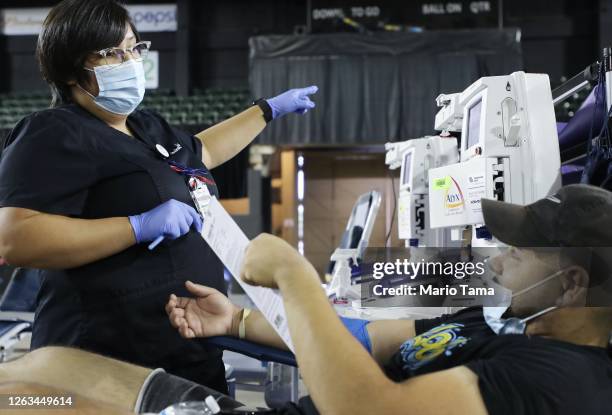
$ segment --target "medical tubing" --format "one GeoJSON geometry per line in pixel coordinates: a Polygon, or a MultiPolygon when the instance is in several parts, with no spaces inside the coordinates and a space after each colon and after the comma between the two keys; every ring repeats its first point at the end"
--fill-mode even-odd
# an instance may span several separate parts
{"type": "MultiPolygon", "coordinates": [[[[605,138],[605,143],[608,148],[610,145],[609,121],[612,111],[612,107],[608,108],[608,105],[606,97],[607,84],[606,79],[606,72],[609,65],[600,65],[600,72],[599,76],[601,83],[598,93],[600,94],[601,98],[601,103],[603,112],[607,114],[603,122],[598,138],[598,144],[600,148],[602,139],[605,138]]],[[[608,61],[604,57],[604,62],[608,61]]]]}
{"type": "Polygon", "coordinates": [[[593,106],[593,111],[590,125],[589,136],[587,142],[587,154],[590,154],[592,149],[593,143],[593,130],[595,121],[600,99],[600,92],[603,87],[603,82],[605,82],[605,77],[602,77],[602,67],[600,64],[598,71],[598,83],[595,87],[595,102],[593,106]]]}
{"type": "Polygon", "coordinates": [[[593,107],[593,113],[591,121],[589,136],[587,143],[587,154],[591,153],[593,146],[593,129],[598,108],[601,104],[604,113],[607,114],[596,138],[596,147],[601,148],[602,137],[605,137],[606,143],[609,148],[610,144],[610,141],[608,125],[608,121],[612,113],[612,106],[609,111],[606,104],[605,90],[606,91],[605,69],[603,63],[599,65],[598,78],[598,84],[596,85],[595,98],[595,103],[593,107]]]}

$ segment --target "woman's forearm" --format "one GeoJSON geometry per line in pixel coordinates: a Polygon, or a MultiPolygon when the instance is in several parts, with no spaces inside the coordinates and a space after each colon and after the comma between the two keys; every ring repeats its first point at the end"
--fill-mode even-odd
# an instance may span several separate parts
{"type": "Polygon", "coordinates": [[[253,141],[256,136],[265,128],[266,124],[262,111],[258,106],[254,106],[246,110],[197,134],[196,137],[201,140],[203,146],[202,153],[203,161],[207,168],[211,169],[220,165],[232,158],[253,141]]]}
{"type": "Polygon", "coordinates": [[[47,214],[20,208],[1,208],[0,213],[0,255],[12,265],[34,268],[63,269],[84,265],[120,252],[135,244],[135,237],[129,221],[127,217],[120,217],[90,220],[69,218],[64,216],[47,214]]]}

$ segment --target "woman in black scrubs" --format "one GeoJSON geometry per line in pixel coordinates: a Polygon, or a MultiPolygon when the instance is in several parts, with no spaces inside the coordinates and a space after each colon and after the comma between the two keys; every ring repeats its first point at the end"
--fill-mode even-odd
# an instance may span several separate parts
{"type": "Polygon", "coordinates": [[[193,136],[174,128],[153,111],[134,111],[144,96],[144,73],[141,61],[151,44],[141,40],[125,9],[114,1],[65,0],[52,9],[39,36],[37,52],[41,70],[53,93],[52,108],[32,114],[19,122],[9,135],[0,164],[0,256],[13,265],[44,269],[42,285],[39,293],[32,342],[33,348],[49,345],[69,345],[151,367],[164,367],[167,371],[221,391],[226,390],[221,351],[201,342],[181,339],[169,324],[163,308],[170,292],[182,292],[187,279],[224,291],[223,266],[199,234],[202,222],[193,205],[184,176],[176,170],[196,169],[212,195],[218,193],[209,169],[226,162],[254,139],[270,120],[290,112],[302,113],[315,106],[308,98],[317,88],[292,90],[268,100],[264,100],[232,118],[193,136]],[[165,239],[151,251],[148,244],[161,237],[165,239]]]}

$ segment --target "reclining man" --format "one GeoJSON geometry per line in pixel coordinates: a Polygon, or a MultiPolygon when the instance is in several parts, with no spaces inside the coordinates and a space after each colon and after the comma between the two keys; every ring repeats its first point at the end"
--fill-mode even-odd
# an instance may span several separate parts
{"type": "MultiPolygon", "coordinates": [[[[352,327],[354,337],[346,330],[325,296],[314,268],[290,246],[278,238],[263,234],[251,242],[246,254],[242,278],[252,284],[279,288],[282,293],[298,364],[312,400],[302,400],[299,407],[287,407],[285,413],[350,414],[357,413],[393,414],[406,413],[431,414],[608,414],[612,405],[612,359],[610,355],[610,334],[612,330],[612,308],[595,297],[596,291],[591,277],[593,264],[611,259],[600,252],[612,245],[612,193],[591,186],[575,185],[562,188],[558,194],[525,207],[483,200],[485,222],[495,237],[509,245],[528,247],[591,247],[597,262],[578,255],[527,248],[513,248],[490,261],[499,283],[517,293],[504,317],[532,317],[524,329],[518,320],[499,319],[499,308],[466,309],[452,315],[430,320],[408,321],[379,321],[352,327]],[[539,298],[538,308],[529,305],[528,297],[539,298]],[[509,327],[525,334],[501,334],[509,327]]],[[[161,372],[137,367],[75,350],[52,349],[57,373],[44,373],[43,363],[49,350],[41,349],[15,362],[0,366],[0,382],[7,379],[33,384],[49,385],[129,410],[156,412],[173,402],[193,399],[198,389],[202,400],[208,393],[202,387],[161,372]],[[81,368],[71,379],[60,379],[64,358],[62,354],[80,355],[81,362],[72,361],[70,366],[81,368]],[[26,375],[20,362],[33,356],[42,362],[28,366],[26,375]],[[119,390],[108,393],[113,377],[119,390]]],[[[273,330],[258,312],[247,313],[235,307],[220,293],[210,288],[187,283],[195,298],[171,297],[166,308],[170,321],[184,337],[191,338],[243,333],[248,340],[279,347],[284,346],[273,330]]]]}

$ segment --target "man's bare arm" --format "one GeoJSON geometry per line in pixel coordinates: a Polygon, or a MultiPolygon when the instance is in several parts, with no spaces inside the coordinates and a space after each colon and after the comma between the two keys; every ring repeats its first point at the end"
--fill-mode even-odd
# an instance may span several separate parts
{"type": "Polygon", "coordinates": [[[246,251],[241,276],[245,282],[261,286],[280,289],[297,360],[305,383],[319,412],[327,414],[385,414],[412,413],[422,415],[448,413],[469,413],[477,415],[486,415],[486,410],[478,389],[476,378],[465,368],[447,371],[445,375],[428,375],[399,384],[390,380],[375,361],[354,337],[349,334],[336,314],[320,284],[320,280],[314,267],[285,241],[271,235],[262,234],[251,241],[246,251]],[[446,391],[456,391],[446,396],[446,391]]]}
{"type": "MultiPolygon", "coordinates": [[[[265,318],[262,313],[257,310],[252,310],[245,321],[245,336],[246,340],[284,350],[289,350],[287,346],[271,325],[265,318]]],[[[231,335],[238,338],[238,327],[242,313],[237,313],[232,324],[231,335]]]]}
{"type": "Polygon", "coordinates": [[[343,327],[321,288],[316,275],[310,275],[309,270],[293,270],[291,278],[279,278],[278,282],[284,301],[298,362],[306,385],[319,411],[328,414],[367,413],[385,414],[412,413],[422,415],[448,413],[468,413],[476,415],[483,415],[487,413],[478,389],[476,376],[468,369],[463,368],[441,374],[423,376],[401,384],[397,384],[388,379],[376,363],[361,346],[343,327]],[[338,399],[349,395],[352,399],[338,399]],[[452,392],[446,396],[442,391],[452,392]]]}
{"type": "MultiPolygon", "coordinates": [[[[413,320],[381,320],[372,322],[366,327],[372,344],[372,356],[381,366],[387,363],[394,354],[404,342],[414,337],[415,333],[413,320]]],[[[284,350],[288,350],[286,345],[271,325],[260,312],[256,310],[252,310],[245,321],[245,338],[250,341],[284,350]]],[[[238,327],[242,313],[237,313],[233,319],[231,335],[238,338],[238,327]]]]}
{"type": "Polygon", "coordinates": [[[415,325],[414,320],[382,320],[372,322],[366,327],[369,335],[372,347],[372,356],[379,365],[383,366],[388,363],[391,358],[399,349],[402,344],[415,336],[415,325]]]}

